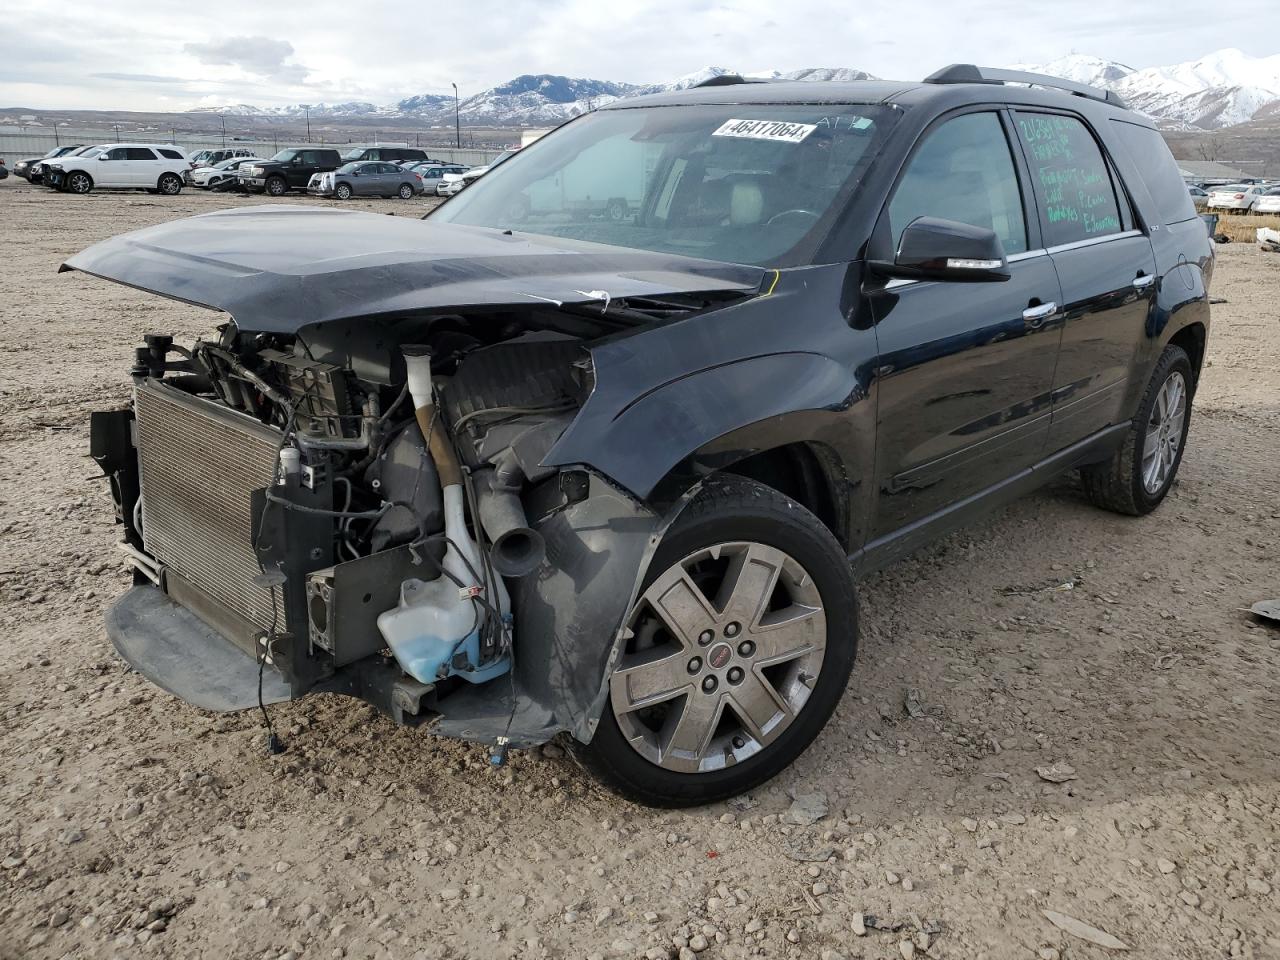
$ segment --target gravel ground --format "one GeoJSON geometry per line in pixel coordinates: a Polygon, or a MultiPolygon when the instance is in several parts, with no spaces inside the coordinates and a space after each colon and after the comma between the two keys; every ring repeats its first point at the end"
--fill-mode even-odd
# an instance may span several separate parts
{"type": "MultiPolygon", "coordinates": [[[[1111,954],[1060,913],[1124,942],[1135,957],[1280,957],[1280,631],[1253,622],[1242,607],[1280,593],[1280,345],[1280,258],[1240,244],[1220,249],[1214,331],[1180,480],[1158,513],[1141,521],[1092,510],[1070,477],[863,583],[864,639],[852,684],[828,729],[794,767],[752,797],[677,814],[637,808],[602,791],[553,745],[491,770],[484,750],[397,728],[360,703],[325,695],[275,709],[289,751],[269,757],[256,714],[210,715],[184,705],[123,668],[102,630],[103,608],[125,587],[105,485],[87,454],[87,411],[126,401],[131,349],[148,330],[192,336],[210,329],[214,315],[55,268],[63,258],[94,241],[133,228],[248,200],[220,196],[56,195],[11,179],[0,185],[0,538],[0,958],[110,957],[307,958],[990,958],[1093,958],[1111,954]]],[[[367,201],[352,206],[416,216],[422,203],[367,201]]]]}

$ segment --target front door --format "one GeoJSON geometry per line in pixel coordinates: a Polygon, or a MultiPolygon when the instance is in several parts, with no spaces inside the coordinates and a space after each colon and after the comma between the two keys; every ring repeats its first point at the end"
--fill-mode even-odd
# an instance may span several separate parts
{"type": "Polygon", "coordinates": [[[1012,279],[1002,282],[893,281],[869,293],[875,318],[879,350],[876,473],[877,502],[871,537],[887,537],[1002,482],[1042,457],[1051,416],[1051,390],[1060,331],[1058,279],[1049,256],[1037,251],[1040,230],[1026,201],[1023,167],[1010,147],[1009,121],[1001,112],[983,110],[955,115],[934,126],[915,149],[886,208],[895,250],[903,228],[919,216],[940,217],[994,230],[1003,243],[1012,279]]]}
{"type": "Polygon", "coordinates": [[[1050,450],[1062,449],[1124,419],[1124,408],[1136,359],[1147,336],[1148,317],[1154,305],[1158,279],[1150,238],[1136,227],[1132,208],[1096,138],[1082,119],[1072,114],[1017,111],[1013,117],[1029,167],[1046,246],[1057,271],[1063,292],[1064,325],[1053,389],[1054,409],[1049,440],[1050,450]]]}
{"type": "Polygon", "coordinates": [[[116,147],[98,156],[97,161],[88,169],[97,187],[123,187],[131,185],[129,179],[129,170],[130,164],[127,158],[128,149],[124,147],[116,147]]]}

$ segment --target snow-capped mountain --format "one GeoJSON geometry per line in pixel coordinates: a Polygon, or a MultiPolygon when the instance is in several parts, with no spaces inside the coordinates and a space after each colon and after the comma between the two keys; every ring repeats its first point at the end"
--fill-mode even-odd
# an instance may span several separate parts
{"type": "Polygon", "coordinates": [[[1039,66],[1021,65],[1015,68],[1054,75],[1114,90],[1131,107],[1148,115],[1164,127],[1188,129],[1214,129],[1246,122],[1258,115],[1274,112],[1280,99],[1280,56],[1254,57],[1237,49],[1223,49],[1194,61],[1136,70],[1122,64],[1090,56],[1072,55],[1039,66]]]}
{"type": "MultiPolygon", "coordinates": [[[[1214,129],[1280,113],[1280,56],[1256,57],[1228,48],[1189,62],[1137,70],[1125,64],[1088,55],[1073,54],[1040,65],[1020,64],[1013,68],[1054,75],[1116,91],[1130,106],[1150,116],[1164,127],[1178,129],[1214,129]]],[[[459,109],[462,122],[471,125],[514,126],[554,125],[619,98],[684,89],[735,71],[724,66],[707,66],[668,82],[634,84],[542,74],[525,75],[460,100],[459,109]]],[[[433,124],[452,125],[454,118],[454,98],[448,94],[421,94],[382,107],[362,101],[311,104],[310,117],[408,117],[433,124]]],[[[745,74],[749,78],[847,81],[876,79],[872,74],[853,68],[812,68],[784,72],[768,71],[745,74]]],[[[238,104],[192,111],[242,116],[303,117],[306,106],[260,107],[238,104]]]]}

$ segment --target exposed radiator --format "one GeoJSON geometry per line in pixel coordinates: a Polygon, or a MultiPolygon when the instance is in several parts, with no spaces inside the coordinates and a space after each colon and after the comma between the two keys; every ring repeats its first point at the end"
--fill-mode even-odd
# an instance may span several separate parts
{"type": "Polygon", "coordinates": [[[174,573],[225,608],[265,630],[272,622],[271,594],[251,582],[261,571],[251,546],[251,491],[267,486],[273,476],[280,433],[244,415],[148,379],[136,388],[135,410],[144,514],[145,549],[174,573]]]}

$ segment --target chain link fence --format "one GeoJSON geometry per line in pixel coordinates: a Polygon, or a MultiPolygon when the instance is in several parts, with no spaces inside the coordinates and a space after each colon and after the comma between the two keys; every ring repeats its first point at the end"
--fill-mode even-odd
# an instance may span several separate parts
{"type": "MultiPolygon", "coordinates": [[[[61,126],[55,130],[12,132],[0,132],[0,155],[11,169],[18,159],[41,156],[60,145],[77,144],[87,145],[119,142],[168,144],[177,146],[189,155],[203,149],[240,148],[252,149],[262,158],[269,158],[282,149],[292,147],[330,147],[345,152],[355,146],[376,144],[352,140],[329,142],[314,138],[310,141],[272,135],[254,138],[213,135],[175,135],[174,131],[143,132],[100,128],[92,129],[61,126]]],[[[430,143],[419,137],[409,140],[387,141],[386,146],[409,146],[421,148],[432,158],[469,166],[487,164],[501,152],[501,148],[458,148],[446,143],[430,143]]]]}

